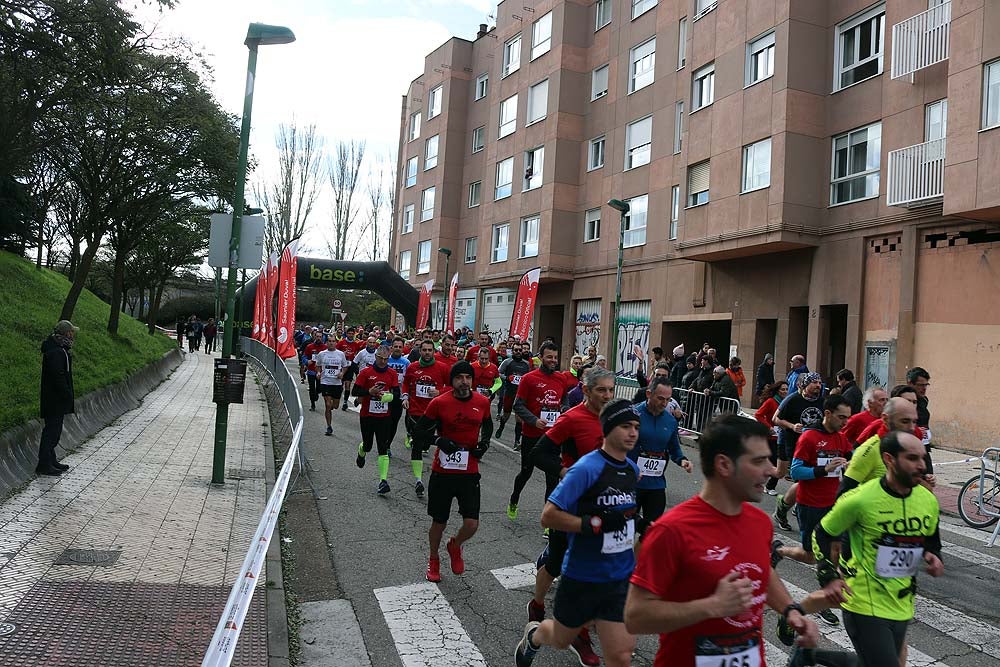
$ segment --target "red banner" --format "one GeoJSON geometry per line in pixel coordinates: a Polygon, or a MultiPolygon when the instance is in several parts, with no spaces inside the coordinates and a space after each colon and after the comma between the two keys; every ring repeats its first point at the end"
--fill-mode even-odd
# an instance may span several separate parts
{"type": "Polygon", "coordinates": [[[418,308],[415,325],[416,329],[422,329],[427,326],[430,314],[430,296],[434,282],[433,278],[424,284],[420,291],[418,304],[418,308]]]}
{"type": "Polygon", "coordinates": [[[520,281],[513,311],[510,329],[510,334],[524,341],[528,340],[535,305],[537,298],[538,283],[540,276],[540,268],[534,268],[523,275],[520,281]]]}
{"type": "Polygon", "coordinates": [[[297,356],[294,340],[296,300],[297,241],[292,241],[282,252],[279,271],[277,321],[276,352],[282,360],[297,356]]]}
{"type": "Polygon", "coordinates": [[[276,251],[270,257],[267,271],[263,318],[264,334],[263,340],[264,344],[273,349],[275,347],[274,314],[274,296],[278,283],[278,272],[279,256],[276,251]]]}
{"type": "Polygon", "coordinates": [[[448,334],[454,334],[458,281],[459,277],[456,271],[450,284],[448,296],[445,328],[448,334]]]}
{"type": "Polygon", "coordinates": [[[263,260],[261,269],[258,275],[255,287],[255,298],[252,316],[252,338],[259,341],[263,338],[262,318],[264,291],[264,287],[265,283],[264,278],[267,265],[266,260],[263,260]]]}

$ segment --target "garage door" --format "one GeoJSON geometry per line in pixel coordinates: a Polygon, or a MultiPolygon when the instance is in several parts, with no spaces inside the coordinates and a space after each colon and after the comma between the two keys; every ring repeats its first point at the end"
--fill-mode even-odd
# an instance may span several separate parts
{"type": "Polygon", "coordinates": [[[516,289],[501,289],[488,289],[483,291],[483,329],[489,331],[494,340],[505,339],[509,333],[516,294],[516,289]]]}

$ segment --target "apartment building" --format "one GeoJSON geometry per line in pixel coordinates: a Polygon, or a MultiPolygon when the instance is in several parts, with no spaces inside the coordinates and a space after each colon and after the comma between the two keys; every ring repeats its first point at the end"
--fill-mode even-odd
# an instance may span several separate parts
{"type": "Polygon", "coordinates": [[[766,352],[776,353],[778,375],[792,354],[805,354],[810,367],[830,377],[843,367],[854,368],[861,384],[895,385],[916,364],[932,373],[931,408],[935,440],[974,448],[992,440],[986,388],[1000,369],[1000,268],[990,256],[1000,236],[1000,42],[1000,5],[982,0],[943,2],[939,0],[541,0],[506,0],[499,4],[495,29],[482,26],[474,41],[453,38],[428,55],[402,102],[395,226],[389,255],[401,274],[416,286],[433,278],[438,296],[455,270],[459,276],[459,324],[506,331],[518,279],[529,268],[542,268],[533,334],[558,338],[565,355],[595,342],[629,378],[634,371],[633,346],[697,349],[704,340],[741,358],[749,377],[766,352]],[[619,242],[623,249],[621,309],[613,314],[619,242]],[[631,207],[624,219],[605,203],[622,199],[631,207]],[[618,327],[618,350],[609,350],[611,323],[618,327]]]}

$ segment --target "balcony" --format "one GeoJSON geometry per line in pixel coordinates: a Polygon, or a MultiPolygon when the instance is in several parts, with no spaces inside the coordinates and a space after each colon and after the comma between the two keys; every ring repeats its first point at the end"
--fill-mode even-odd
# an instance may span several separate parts
{"type": "Polygon", "coordinates": [[[942,138],[892,151],[888,153],[887,206],[913,207],[926,205],[943,198],[946,139],[942,138]]]}
{"type": "Polygon", "coordinates": [[[891,78],[896,79],[905,77],[917,71],[948,59],[949,49],[951,10],[951,2],[948,1],[894,25],[892,35],[892,49],[891,78]]]}

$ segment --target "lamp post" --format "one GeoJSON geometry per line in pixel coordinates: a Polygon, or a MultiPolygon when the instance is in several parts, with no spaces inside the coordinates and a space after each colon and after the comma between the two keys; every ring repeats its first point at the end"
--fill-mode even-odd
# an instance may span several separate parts
{"type": "Polygon", "coordinates": [[[630,207],[629,203],[616,199],[610,199],[607,205],[620,212],[620,229],[618,243],[618,257],[616,275],[616,283],[615,302],[612,323],[612,334],[611,349],[609,353],[611,360],[611,370],[617,382],[617,353],[618,331],[618,318],[621,299],[624,239],[626,220],[630,207]]]}
{"type": "MultiPolygon", "coordinates": [[[[258,46],[285,44],[295,41],[294,33],[286,27],[255,23],[250,23],[245,42],[249,50],[244,102],[240,139],[237,177],[235,187],[226,290],[226,316],[228,321],[224,331],[222,351],[222,359],[229,359],[232,354],[234,334],[236,328],[235,309],[236,280],[238,265],[241,220],[244,213],[245,186],[249,146],[249,139],[258,46]]],[[[228,424],[228,403],[224,399],[217,404],[212,477],[212,484],[224,484],[226,440],[228,424]]]]}
{"type": "Polygon", "coordinates": [[[446,326],[448,301],[450,293],[450,280],[449,271],[450,257],[452,252],[449,248],[439,247],[438,252],[445,255],[445,293],[444,308],[442,312],[441,325],[442,330],[446,326]]]}

